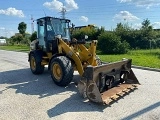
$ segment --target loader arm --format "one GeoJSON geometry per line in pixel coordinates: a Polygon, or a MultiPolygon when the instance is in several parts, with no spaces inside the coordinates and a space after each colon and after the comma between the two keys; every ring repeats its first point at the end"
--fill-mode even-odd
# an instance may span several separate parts
{"type": "Polygon", "coordinates": [[[78,56],[70,46],[65,42],[61,39],[59,39],[59,46],[58,47],[59,53],[65,52],[66,55],[73,60],[74,60],[76,67],[80,75],[82,76],[84,72],[82,64],[80,58],[78,56]]]}
{"type": "Polygon", "coordinates": [[[65,52],[65,54],[73,60],[74,60],[76,67],[80,75],[82,76],[84,72],[84,68],[88,66],[89,65],[93,66],[97,66],[96,57],[96,52],[97,40],[93,40],[90,44],[90,47],[88,48],[85,47],[84,44],[75,44],[72,46],[73,45],[68,45],[68,43],[64,42],[61,38],[59,41],[59,53],[61,53],[65,52]],[[81,65],[84,63],[86,63],[86,65],[81,65]]]}
{"type": "Polygon", "coordinates": [[[96,50],[97,44],[97,40],[92,40],[91,44],[90,42],[90,47],[88,49],[82,44],[78,45],[79,50],[80,48],[79,57],[80,57],[82,61],[86,61],[90,64],[88,65],[97,66],[96,60],[95,56],[96,58],[96,50]]]}

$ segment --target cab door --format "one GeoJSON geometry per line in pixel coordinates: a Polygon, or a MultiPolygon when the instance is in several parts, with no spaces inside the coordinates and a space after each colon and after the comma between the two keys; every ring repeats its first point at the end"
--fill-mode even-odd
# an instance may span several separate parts
{"type": "Polygon", "coordinates": [[[45,30],[45,23],[44,19],[39,19],[37,23],[38,29],[38,34],[37,35],[39,36],[37,36],[39,43],[39,45],[38,46],[43,49],[46,49],[45,42],[45,33],[46,35],[45,30]]]}

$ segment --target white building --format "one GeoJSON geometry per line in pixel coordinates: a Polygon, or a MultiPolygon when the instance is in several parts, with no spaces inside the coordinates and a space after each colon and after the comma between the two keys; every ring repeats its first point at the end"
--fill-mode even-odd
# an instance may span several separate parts
{"type": "Polygon", "coordinates": [[[2,45],[6,44],[6,39],[0,39],[0,45],[2,45]]]}

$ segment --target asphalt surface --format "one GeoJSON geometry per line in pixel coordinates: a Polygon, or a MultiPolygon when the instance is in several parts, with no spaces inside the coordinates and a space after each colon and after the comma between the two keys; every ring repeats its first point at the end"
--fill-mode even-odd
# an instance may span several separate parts
{"type": "MultiPolygon", "coordinates": [[[[49,119],[60,120],[83,120],[81,119],[88,120],[129,120],[133,119],[138,120],[160,120],[160,72],[151,71],[132,68],[138,79],[141,84],[138,89],[115,102],[108,106],[98,105],[87,100],[82,98],[78,93],[77,89],[74,83],[72,83],[66,88],[56,86],[53,82],[47,69],[45,71],[42,75],[33,75],[29,68],[28,58],[26,53],[7,51],[0,50],[0,120],[45,120],[49,119]]],[[[78,80],[79,76],[75,73],[74,80],[78,80]]]]}

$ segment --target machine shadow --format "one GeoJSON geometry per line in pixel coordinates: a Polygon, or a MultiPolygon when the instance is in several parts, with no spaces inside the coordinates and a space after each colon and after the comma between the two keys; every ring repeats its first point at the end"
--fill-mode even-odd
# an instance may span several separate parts
{"type": "Polygon", "coordinates": [[[107,106],[100,105],[89,101],[81,97],[79,94],[75,93],[76,94],[72,94],[68,99],[66,99],[55,106],[47,111],[47,113],[50,118],[55,117],[59,115],[61,115],[65,113],[72,112],[88,112],[86,111],[90,112],[97,111],[95,112],[99,111],[97,112],[103,112],[103,111],[107,106]]]}
{"type": "Polygon", "coordinates": [[[6,90],[13,89],[17,90],[15,92],[16,94],[21,93],[27,95],[37,95],[39,99],[50,96],[54,95],[63,94],[63,92],[71,92],[70,97],[66,99],[47,111],[47,113],[49,117],[53,117],[64,113],[71,112],[93,111],[96,111],[103,112],[103,108],[104,110],[107,106],[100,105],[95,103],[93,103],[81,97],[79,94],[75,84],[79,81],[80,77],[79,75],[74,75],[73,81],[69,85],[68,87],[60,87],[54,84],[54,83],[51,78],[49,71],[46,68],[43,74],[39,75],[33,75],[30,70],[29,68],[25,69],[13,70],[10,71],[0,72],[0,85],[3,84],[8,84],[7,87],[1,88],[0,93],[1,94],[6,90]],[[74,105],[76,104],[77,106],[74,105]]]}
{"type": "Polygon", "coordinates": [[[135,91],[137,88],[133,90],[132,90],[124,95],[122,96],[121,96],[115,100],[114,100],[108,104],[100,104],[92,102],[87,99],[82,98],[79,94],[75,94],[71,95],[68,99],[66,99],[52,108],[47,111],[49,117],[51,118],[65,113],[70,112],[81,112],[90,111],[90,112],[94,111],[103,112],[103,110],[107,108],[112,106],[113,104],[118,103],[118,102],[120,99],[124,99],[124,97],[135,91]]]}
{"type": "Polygon", "coordinates": [[[4,93],[2,92],[9,89],[14,89],[16,90],[16,94],[20,93],[28,95],[38,95],[40,99],[41,98],[53,95],[67,91],[72,91],[72,88],[70,87],[66,87],[66,88],[55,85],[51,78],[49,71],[46,68],[43,74],[39,75],[34,75],[32,74],[30,69],[28,68],[26,69],[12,70],[10,71],[0,72],[0,84],[8,84],[7,87],[3,88],[2,89],[1,87],[0,94],[4,93]]]}

